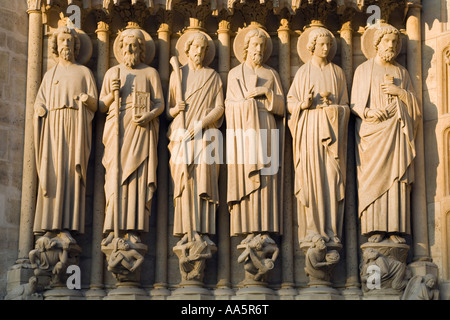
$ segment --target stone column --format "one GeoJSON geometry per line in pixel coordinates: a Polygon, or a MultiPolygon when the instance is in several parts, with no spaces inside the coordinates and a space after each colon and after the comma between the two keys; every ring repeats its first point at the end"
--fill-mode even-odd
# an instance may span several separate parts
{"type": "MultiPolygon", "coordinates": [[[[283,190],[283,231],[281,247],[282,282],[281,288],[278,292],[281,300],[293,300],[297,294],[297,290],[295,290],[294,271],[294,257],[293,234],[293,219],[292,215],[293,209],[293,201],[292,176],[293,169],[292,164],[292,139],[286,127],[285,136],[284,158],[283,171],[284,169],[283,190]]],[[[287,94],[290,86],[290,35],[289,22],[287,18],[282,16],[278,30],[279,48],[278,56],[279,60],[279,73],[284,93],[287,94]]]]}
{"type": "MultiPolygon", "coordinates": [[[[105,209],[105,195],[104,191],[105,175],[105,170],[102,163],[102,157],[104,150],[102,139],[105,120],[105,114],[98,112],[96,113],[95,134],[95,170],[94,193],[92,239],[91,268],[90,290],[85,293],[87,299],[100,299],[106,295],[103,283],[104,257],[101,251],[101,243],[103,236],[103,228],[105,209]]],[[[103,21],[97,22],[97,49],[98,53],[96,74],[97,84],[97,88],[101,88],[104,76],[109,67],[109,47],[110,43],[109,38],[110,34],[109,29],[109,25],[103,21]]]]}
{"type": "MultiPolygon", "coordinates": [[[[437,266],[431,261],[428,237],[427,207],[426,200],[425,158],[424,152],[423,121],[420,121],[415,141],[416,151],[416,157],[414,161],[415,177],[415,182],[412,188],[411,201],[411,213],[413,237],[413,259],[415,262],[411,264],[413,273],[423,275],[430,273],[437,275],[437,266]]],[[[421,47],[422,43],[421,32],[421,0],[415,0],[408,3],[408,11],[406,23],[406,32],[408,36],[407,45],[407,68],[410,74],[420,107],[423,115],[422,98],[422,60],[421,47]]]]}
{"type": "MultiPolygon", "coordinates": [[[[168,127],[167,121],[162,115],[160,118],[160,128],[158,150],[159,164],[157,170],[158,188],[157,186],[156,235],[156,251],[155,282],[154,287],[150,292],[152,299],[159,300],[163,300],[170,296],[170,292],[167,287],[168,253],[168,217],[169,211],[168,207],[169,199],[169,158],[167,146],[168,142],[166,134],[168,127]]],[[[158,30],[158,50],[159,64],[158,69],[163,89],[164,95],[166,96],[168,88],[170,73],[169,63],[170,55],[170,41],[171,33],[170,26],[167,22],[163,21],[158,30]]]]}
{"type": "Polygon", "coordinates": [[[7,292],[17,286],[28,282],[29,278],[33,275],[33,270],[29,264],[28,256],[34,245],[33,226],[36,200],[37,186],[37,175],[34,151],[33,126],[34,104],[37,93],[41,82],[42,64],[42,47],[43,35],[42,16],[39,1],[29,1],[28,12],[29,17],[28,46],[27,81],[26,102],[23,167],[20,221],[18,252],[18,258],[15,265],[8,271],[7,278],[7,292]]]}
{"type": "MultiPolygon", "coordinates": [[[[356,197],[357,192],[356,187],[356,166],[354,152],[355,148],[354,123],[354,117],[350,117],[348,129],[347,152],[347,165],[345,203],[344,226],[345,239],[344,242],[346,258],[346,279],[345,290],[342,292],[346,299],[359,298],[362,294],[360,288],[358,264],[359,266],[358,255],[358,238],[356,197]]],[[[346,77],[349,94],[352,86],[353,70],[353,31],[351,23],[351,17],[343,23],[340,31],[341,47],[341,65],[344,71],[346,77]]]]}
{"type": "MultiPolygon", "coordinates": [[[[234,292],[231,288],[231,263],[230,259],[231,255],[230,225],[228,208],[226,199],[227,187],[227,177],[226,164],[222,164],[220,168],[219,183],[219,192],[220,202],[218,210],[218,230],[217,234],[218,238],[218,249],[217,253],[218,265],[217,275],[218,281],[215,293],[216,299],[226,300],[233,296],[234,292]]],[[[227,78],[230,67],[230,54],[231,50],[230,33],[230,22],[225,18],[219,22],[218,31],[218,72],[221,77],[223,84],[224,93],[226,92],[227,78]]],[[[226,146],[224,133],[224,138],[223,145],[226,146]]],[[[225,153],[222,159],[226,159],[225,153]]]]}

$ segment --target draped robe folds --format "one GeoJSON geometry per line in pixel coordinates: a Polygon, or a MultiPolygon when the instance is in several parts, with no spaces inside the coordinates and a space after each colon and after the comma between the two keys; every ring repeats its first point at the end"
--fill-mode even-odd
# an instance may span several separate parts
{"type": "Polygon", "coordinates": [[[293,156],[295,172],[295,192],[298,202],[299,240],[303,240],[308,235],[319,234],[327,240],[341,237],[343,220],[346,170],[346,163],[347,129],[350,112],[348,105],[348,96],[345,75],[341,68],[330,62],[322,69],[307,61],[297,72],[287,96],[287,104],[292,113],[289,117],[288,123],[293,139],[293,156]],[[313,88],[313,102],[310,108],[301,111],[300,104],[307,100],[307,94],[313,88]],[[330,92],[330,106],[320,108],[323,103],[319,92],[330,92]]]}
{"type": "Polygon", "coordinates": [[[68,66],[58,64],[45,73],[35,103],[34,126],[35,152],[39,183],[33,232],[70,230],[84,233],[85,211],[86,175],[91,147],[92,121],[94,114],[85,104],[80,110],[78,102],[73,96],[78,96],[82,93],[89,95],[91,99],[97,100],[97,90],[93,74],[87,67],[75,63],[68,66]],[[45,117],[38,117],[37,108],[43,105],[47,111],[45,117]]]}
{"type": "MultiPolygon", "coordinates": [[[[218,182],[220,162],[219,153],[221,147],[219,137],[221,133],[217,130],[221,125],[223,119],[222,115],[217,121],[202,129],[201,139],[196,135],[193,140],[188,141],[185,145],[188,151],[188,182],[186,186],[184,174],[185,158],[184,152],[185,148],[180,141],[186,130],[192,129],[195,123],[201,121],[215,108],[223,108],[223,90],[221,78],[215,70],[207,67],[196,70],[191,70],[187,64],[181,68],[183,97],[186,104],[185,111],[185,124],[181,123],[182,118],[177,115],[169,127],[168,136],[170,141],[168,146],[171,153],[170,166],[174,187],[173,197],[174,201],[174,224],[173,235],[181,236],[192,231],[204,234],[215,234],[215,219],[216,211],[219,201],[218,182]],[[190,202],[183,198],[190,196],[190,202]],[[189,202],[189,208],[183,205],[189,202]],[[214,154],[218,157],[213,159],[214,154]]],[[[169,85],[168,108],[175,107],[177,100],[177,94],[176,75],[172,72],[169,85]]]]}
{"type": "Polygon", "coordinates": [[[120,114],[119,149],[120,153],[119,166],[119,181],[115,181],[114,169],[116,164],[116,136],[114,102],[109,107],[104,129],[103,140],[105,151],[102,161],[106,171],[105,180],[106,214],[104,225],[104,232],[114,232],[114,199],[115,185],[119,183],[119,206],[118,210],[120,231],[135,231],[148,232],[151,202],[156,186],[157,150],[159,127],[159,119],[156,117],[143,127],[133,122],[133,90],[150,93],[151,109],[164,108],[164,102],[160,79],[157,70],[141,63],[132,70],[121,64],[108,70],[105,75],[100,96],[100,101],[111,92],[111,83],[116,72],[115,68],[120,68],[120,114]]]}
{"type": "Polygon", "coordinates": [[[356,154],[359,207],[358,211],[361,222],[361,233],[367,235],[373,232],[384,232],[410,234],[410,191],[411,185],[414,181],[414,170],[413,163],[416,153],[414,139],[421,116],[419,106],[414,91],[410,77],[406,69],[396,63],[386,68],[378,65],[373,58],[356,68],[353,84],[351,102],[351,110],[358,115],[355,126],[356,134],[356,154]],[[404,98],[394,97],[393,102],[396,111],[394,115],[388,119],[379,123],[370,122],[365,117],[366,109],[389,108],[387,95],[382,92],[381,85],[384,81],[384,74],[389,74],[394,77],[394,84],[405,90],[404,98]]]}
{"type": "Polygon", "coordinates": [[[282,220],[281,199],[281,189],[279,181],[282,172],[279,167],[283,161],[278,153],[282,153],[284,132],[282,118],[273,116],[284,116],[285,105],[284,96],[278,73],[270,67],[264,65],[253,71],[243,63],[230,71],[228,77],[228,84],[225,105],[225,115],[227,132],[226,136],[227,182],[227,203],[231,214],[230,233],[233,236],[244,234],[266,232],[282,233],[280,224],[282,220]],[[256,87],[266,86],[272,93],[272,98],[270,102],[265,96],[261,96],[245,100],[246,93],[256,87]],[[277,140],[273,130],[278,134],[277,140]],[[275,161],[277,156],[279,163],[275,161]],[[257,78],[253,77],[256,72],[257,78]]]}

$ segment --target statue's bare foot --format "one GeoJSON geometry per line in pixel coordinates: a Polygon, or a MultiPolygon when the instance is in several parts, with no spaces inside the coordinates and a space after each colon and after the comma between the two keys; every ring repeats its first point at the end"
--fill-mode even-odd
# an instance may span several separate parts
{"type": "Polygon", "coordinates": [[[395,243],[401,244],[406,243],[406,242],[405,238],[402,237],[398,235],[393,234],[391,235],[390,236],[390,240],[395,243]]]}
{"type": "Polygon", "coordinates": [[[369,237],[368,242],[377,243],[381,242],[384,238],[384,234],[375,234],[369,237]]]}

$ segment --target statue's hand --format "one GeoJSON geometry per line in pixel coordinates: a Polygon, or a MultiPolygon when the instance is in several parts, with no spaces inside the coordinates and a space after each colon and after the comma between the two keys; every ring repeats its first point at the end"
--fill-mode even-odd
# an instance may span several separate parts
{"type": "Polygon", "coordinates": [[[245,99],[249,99],[264,95],[267,97],[269,93],[269,89],[265,87],[257,87],[253,90],[249,91],[245,97],[245,99]]]}
{"type": "Polygon", "coordinates": [[[113,92],[117,90],[120,90],[120,81],[119,79],[115,79],[111,81],[111,91],[113,91],[113,92]]]}
{"type": "Polygon", "coordinates": [[[47,110],[43,104],[42,104],[38,106],[37,105],[36,112],[39,117],[45,117],[47,113],[47,110]]]}
{"type": "Polygon", "coordinates": [[[146,112],[139,115],[136,115],[133,119],[134,123],[135,123],[138,125],[143,127],[147,125],[153,118],[152,113],[150,112],[146,112]]]}
{"type": "Polygon", "coordinates": [[[312,106],[314,95],[314,87],[311,87],[307,95],[306,96],[306,100],[301,103],[300,108],[303,110],[310,108],[312,106]]]}
{"type": "Polygon", "coordinates": [[[389,119],[389,114],[386,110],[378,109],[369,109],[366,114],[366,121],[371,122],[381,122],[386,120],[389,119]]]}
{"type": "Polygon", "coordinates": [[[384,83],[380,85],[384,93],[387,94],[395,96],[398,96],[402,94],[403,91],[404,90],[399,87],[391,83],[384,83]]]}
{"type": "Polygon", "coordinates": [[[174,117],[178,116],[181,113],[179,112],[184,112],[186,107],[186,103],[184,101],[180,101],[178,102],[177,102],[174,108],[174,112],[173,113],[174,117]]]}

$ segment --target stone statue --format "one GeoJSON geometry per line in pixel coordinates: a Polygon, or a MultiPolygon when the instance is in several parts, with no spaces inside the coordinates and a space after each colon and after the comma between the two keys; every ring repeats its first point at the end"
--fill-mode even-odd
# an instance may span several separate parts
{"type": "Polygon", "coordinates": [[[282,170],[279,170],[282,162],[280,155],[283,151],[284,141],[284,120],[285,103],[283,91],[278,73],[264,63],[270,55],[272,47],[271,39],[267,32],[253,24],[238,33],[234,41],[234,53],[241,63],[229,71],[227,82],[227,91],[225,105],[225,113],[227,133],[227,202],[230,213],[230,236],[245,236],[237,249],[245,249],[238,261],[243,262],[246,276],[242,283],[243,289],[256,286],[261,292],[271,291],[265,286],[263,275],[273,267],[273,263],[278,256],[275,241],[270,238],[269,233],[277,234],[281,233],[282,210],[280,210],[282,199],[282,190],[280,184],[282,170]],[[266,247],[273,253],[272,258],[266,258],[266,247]]]}
{"type": "Polygon", "coordinates": [[[409,280],[401,299],[404,300],[438,300],[438,295],[439,291],[435,289],[436,281],[436,276],[427,273],[424,277],[419,275],[414,276],[409,280]]]}
{"type": "Polygon", "coordinates": [[[194,238],[189,240],[187,234],[177,243],[173,250],[177,255],[179,259],[179,265],[183,283],[190,281],[196,281],[200,282],[203,281],[205,265],[206,265],[206,260],[211,258],[213,254],[217,249],[213,242],[208,237],[203,237],[198,233],[194,233],[194,238]]]}
{"type": "Polygon", "coordinates": [[[317,234],[311,237],[312,244],[307,250],[305,256],[305,274],[309,277],[311,285],[323,284],[327,284],[330,280],[332,271],[339,261],[340,260],[340,256],[337,250],[328,250],[325,241],[324,237],[317,234]]]}
{"type": "Polygon", "coordinates": [[[157,150],[159,127],[158,117],[164,110],[164,101],[160,79],[157,70],[147,65],[154,56],[154,44],[149,34],[136,27],[130,25],[119,34],[114,44],[114,52],[119,64],[109,69],[105,75],[99,99],[99,110],[107,113],[104,131],[103,140],[105,151],[102,161],[106,171],[105,184],[106,208],[104,226],[104,232],[108,234],[102,242],[102,250],[111,264],[109,268],[114,274],[120,274],[119,281],[138,281],[139,272],[135,272],[140,264],[136,252],[143,256],[148,247],[141,242],[141,234],[149,231],[149,220],[152,198],[156,187],[157,150]],[[125,241],[130,248],[114,249],[117,238],[122,238],[121,243],[125,241]],[[137,261],[131,264],[129,258],[137,261]]]}
{"type": "Polygon", "coordinates": [[[244,263],[245,275],[246,281],[260,281],[264,279],[267,273],[274,268],[274,264],[279,254],[279,250],[274,240],[269,237],[268,234],[258,234],[248,242],[242,243],[238,246],[238,249],[245,249],[238,258],[238,263],[244,263]]]}
{"type": "Polygon", "coordinates": [[[282,148],[283,126],[279,123],[284,114],[285,105],[284,96],[278,73],[263,63],[270,54],[269,45],[271,46],[270,36],[259,27],[249,27],[240,31],[235,40],[235,55],[242,62],[228,73],[225,114],[227,129],[227,164],[228,184],[227,201],[231,215],[230,230],[232,236],[245,235],[244,244],[257,234],[262,233],[280,233],[281,213],[279,209],[281,191],[279,185],[281,170],[279,170],[280,160],[279,153],[282,148]]]}
{"type": "Polygon", "coordinates": [[[58,286],[63,283],[67,265],[79,263],[77,258],[81,251],[72,235],[85,233],[85,203],[88,161],[91,149],[92,121],[98,105],[96,84],[92,72],[80,63],[89,60],[92,45],[89,38],[83,31],[65,26],[60,26],[50,37],[50,49],[57,64],[45,73],[35,101],[34,127],[35,155],[39,181],[33,231],[38,236],[34,248],[28,255],[35,275],[41,278],[40,282],[58,286]]]}
{"type": "Polygon", "coordinates": [[[363,253],[363,264],[361,270],[361,279],[363,292],[367,292],[372,291],[376,293],[377,291],[382,292],[387,289],[391,289],[400,292],[405,288],[408,281],[407,278],[407,269],[406,264],[391,257],[386,256],[372,248],[367,248],[363,253]],[[371,274],[374,281],[373,286],[368,286],[368,282],[371,281],[371,274]],[[372,269],[376,271],[369,272],[372,269]],[[376,270],[372,267],[375,266],[376,270]],[[374,278],[375,274],[377,278],[374,278]]]}
{"type": "Polygon", "coordinates": [[[306,63],[300,67],[296,74],[287,96],[287,107],[289,114],[288,124],[293,138],[293,155],[295,170],[295,190],[298,206],[299,236],[300,241],[310,241],[312,236],[319,235],[327,242],[341,243],[341,236],[343,223],[346,170],[346,163],[347,129],[350,112],[348,105],[348,95],[345,74],[340,67],[330,62],[336,51],[336,45],[334,37],[331,32],[322,27],[312,27],[303,33],[298,42],[299,54],[306,63]],[[304,52],[306,48],[310,52],[304,52]]]}
{"type": "MultiPolygon", "coordinates": [[[[212,156],[212,150],[219,152],[221,146],[217,134],[221,134],[217,129],[221,126],[224,110],[223,88],[221,78],[215,70],[207,66],[214,56],[214,44],[212,40],[206,33],[199,31],[188,31],[179,38],[177,45],[179,58],[184,64],[180,69],[177,58],[172,56],[173,71],[170,78],[167,111],[168,117],[173,119],[168,132],[170,142],[168,146],[171,154],[170,167],[174,189],[173,195],[174,205],[174,225],[173,234],[182,238],[183,250],[173,249],[180,254],[180,268],[183,280],[199,280],[204,277],[197,272],[204,270],[196,265],[205,263],[199,261],[211,257],[211,252],[216,250],[214,243],[210,240],[209,235],[215,235],[216,211],[219,203],[218,182],[220,161],[212,156]],[[200,252],[198,244],[207,244],[200,252]],[[199,254],[195,261],[188,257],[199,254]],[[186,272],[192,268],[193,272],[186,272]],[[194,249],[197,253],[193,254],[194,249]]],[[[182,245],[178,243],[176,248],[182,245]]]]}
{"type": "Polygon", "coordinates": [[[108,259],[108,271],[112,272],[116,278],[119,282],[123,277],[129,281],[128,274],[133,273],[140,267],[144,260],[143,255],[139,253],[136,249],[131,248],[129,242],[122,238],[113,238],[113,250],[108,259]]]}
{"type": "Polygon", "coordinates": [[[394,60],[400,49],[401,42],[399,30],[383,22],[367,29],[362,41],[363,51],[368,59],[356,69],[353,82],[351,102],[351,109],[357,116],[355,127],[356,131],[356,152],[359,213],[362,234],[368,237],[369,242],[379,242],[386,238],[395,243],[405,243],[404,235],[410,234],[410,196],[411,186],[414,181],[414,169],[413,164],[416,153],[415,136],[418,124],[421,118],[419,106],[408,71],[394,60]]]}
{"type": "Polygon", "coordinates": [[[140,242],[140,232],[148,232],[151,202],[156,186],[157,148],[159,124],[158,116],[164,111],[164,100],[158,71],[144,63],[147,55],[151,56],[152,52],[146,50],[152,40],[148,40],[141,29],[129,28],[120,33],[115,42],[115,55],[120,64],[109,69],[105,75],[99,99],[99,110],[107,113],[103,138],[105,149],[103,162],[106,172],[105,182],[106,214],[104,225],[104,233],[110,233],[104,244],[111,243],[113,232],[130,233],[135,242],[140,242]],[[120,93],[120,102],[116,101],[115,96],[116,92],[120,93]],[[119,110],[119,117],[117,122],[116,106],[119,110]],[[117,137],[117,124],[120,130],[117,137]]]}
{"type": "Polygon", "coordinates": [[[36,163],[39,183],[33,231],[37,234],[45,234],[49,237],[53,237],[57,232],[65,231],[70,238],[70,232],[84,233],[85,211],[85,201],[87,169],[91,148],[92,120],[97,109],[97,91],[95,81],[91,70],[76,61],[81,51],[88,51],[92,45],[89,38],[82,31],[73,29],[66,26],[61,26],[53,34],[50,39],[50,48],[56,60],[56,65],[45,73],[35,101],[34,130],[36,163]]]}

